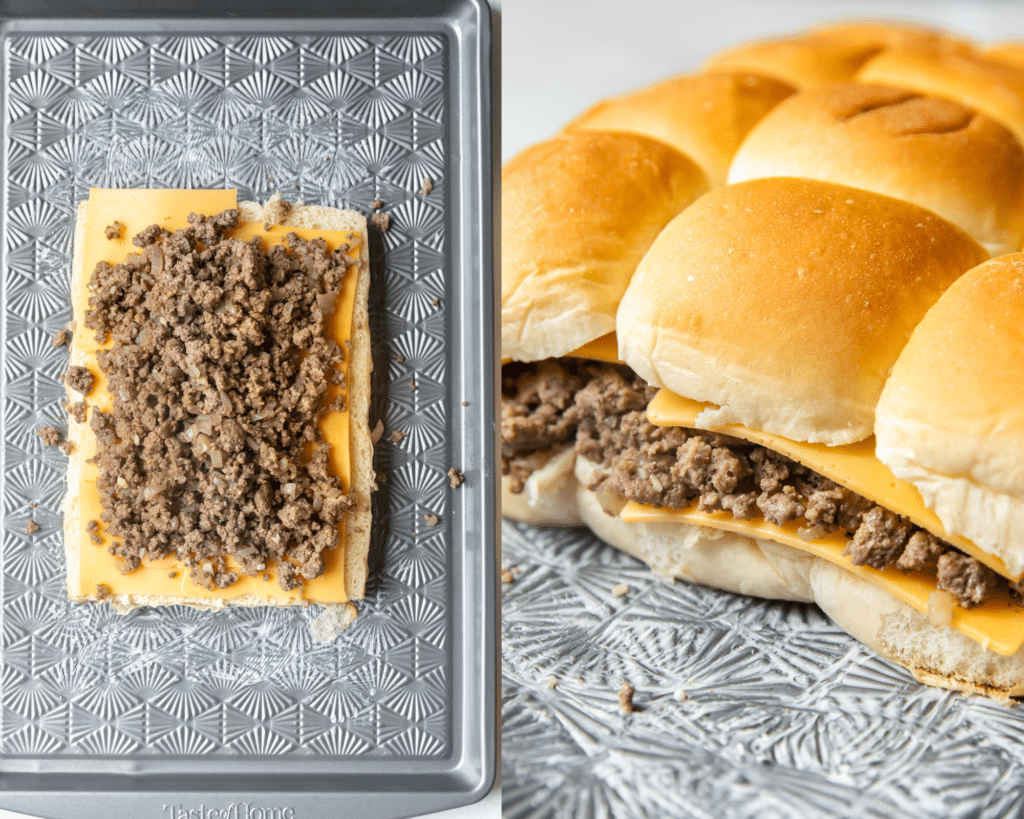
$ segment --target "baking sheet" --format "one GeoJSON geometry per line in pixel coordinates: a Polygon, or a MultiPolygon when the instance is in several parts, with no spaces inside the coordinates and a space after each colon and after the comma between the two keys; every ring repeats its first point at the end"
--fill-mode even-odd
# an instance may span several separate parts
{"type": "Polygon", "coordinates": [[[491,351],[475,340],[493,337],[490,207],[489,10],[478,0],[390,4],[386,17],[353,10],[330,18],[78,19],[67,4],[53,20],[5,19],[0,37],[3,69],[3,407],[2,686],[0,690],[0,806],[39,816],[167,816],[168,805],[181,809],[286,811],[298,816],[404,816],[466,804],[487,794],[494,776],[494,593],[493,400],[491,351]],[[376,463],[388,479],[375,498],[371,575],[357,621],[335,643],[312,645],[306,627],[320,607],[199,612],[184,608],[142,609],[121,618],[106,607],[66,601],[60,512],[66,459],[34,436],[37,426],[67,426],[59,405],[67,351],[49,347],[53,332],[70,318],[68,290],[75,206],[94,187],[237,187],[239,198],[264,200],[279,188],[286,197],[371,213],[370,201],[381,198],[392,220],[389,232],[372,234],[371,328],[374,341],[374,413],[386,426],[376,463]],[[466,485],[450,490],[445,472],[452,466],[466,473],[466,485]],[[426,176],[435,184],[429,196],[417,194],[426,176]],[[43,528],[36,535],[23,533],[30,517],[43,528]],[[392,429],[406,433],[398,444],[388,440],[392,429]]]}
{"type": "MultiPolygon", "coordinates": [[[[586,817],[716,819],[783,817],[1024,817],[1024,718],[1021,709],[923,686],[839,630],[814,606],[769,602],[656,578],[643,564],[578,529],[548,529],[504,523],[501,563],[516,570],[502,594],[503,718],[503,800],[506,819],[586,817]],[[617,693],[625,681],[636,687],[637,714],[621,714],[617,693]],[[630,587],[622,598],[612,592],[619,583],[630,587]]],[[[1012,2],[837,0],[833,2],[733,0],[705,3],[650,0],[627,11],[609,0],[584,0],[570,7],[533,0],[503,2],[503,156],[506,161],[529,144],[546,138],[599,99],[697,68],[711,52],[741,41],[832,19],[902,16],[957,28],[984,41],[1024,36],[1020,5],[1012,2]]]]}

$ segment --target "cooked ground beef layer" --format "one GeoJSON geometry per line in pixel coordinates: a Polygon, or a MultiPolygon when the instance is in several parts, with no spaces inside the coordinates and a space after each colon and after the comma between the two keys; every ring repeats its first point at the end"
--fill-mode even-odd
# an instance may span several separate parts
{"type": "Polygon", "coordinates": [[[344,350],[325,337],[324,326],[350,263],[344,246],[332,252],[322,240],[304,241],[289,233],[288,248],[278,245],[265,252],[258,243],[224,237],[238,221],[238,210],[207,218],[191,214],[188,228],[170,233],[154,224],[133,239],[141,251],[115,267],[101,262],[92,274],[86,323],[102,344],[109,336],[113,345],[97,355],[114,402],[110,414],[94,407],[89,421],[97,439],[98,486],[108,533],[121,538],[109,547],[127,573],[138,567],[141,560],[175,556],[188,568],[193,581],[209,589],[229,587],[240,575],[227,569],[225,558],[232,557],[245,575],[255,576],[275,561],[281,586],[288,591],[324,572],[323,552],[339,545],[338,523],[355,502],[328,468],[329,449],[316,423],[321,416],[344,402],[323,400],[329,380],[341,384],[344,350]]]}
{"type": "MultiPolygon", "coordinates": [[[[948,590],[965,609],[985,601],[1003,580],[992,570],[894,513],[771,450],[734,437],[701,430],[653,425],[647,419],[646,406],[657,391],[625,367],[590,364],[571,402],[568,397],[572,384],[563,379],[556,403],[535,399],[534,423],[538,425],[532,438],[545,441],[542,418],[551,417],[560,442],[568,439],[570,426],[575,430],[577,453],[600,466],[589,489],[605,488],[640,504],[682,510],[697,502],[700,511],[724,511],[741,520],[760,516],[777,526],[798,519],[808,539],[838,531],[850,539],[844,552],[854,564],[883,569],[893,564],[902,571],[923,571],[936,577],[938,588],[948,590]]],[[[517,383],[530,384],[552,372],[566,373],[564,360],[555,364],[547,362],[517,376],[517,383]]],[[[525,438],[518,454],[526,453],[525,438]]]]}

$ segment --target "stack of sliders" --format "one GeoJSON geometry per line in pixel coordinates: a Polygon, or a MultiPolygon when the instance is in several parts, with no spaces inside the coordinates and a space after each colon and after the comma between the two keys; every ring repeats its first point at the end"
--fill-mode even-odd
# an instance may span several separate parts
{"type": "MultiPolygon", "coordinates": [[[[1022,404],[1019,387],[1003,385],[1023,311],[1018,257],[988,258],[1018,251],[1024,238],[1024,156],[1011,104],[987,106],[957,93],[982,75],[1024,78],[1024,72],[958,38],[901,26],[846,24],[782,40],[742,47],[708,64],[753,72],[803,89],[772,106],[737,144],[724,185],[698,198],[663,228],[621,291],[612,340],[569,351],[590,361],[506,365],[503,392],[504,466],[511,473],[535,453],[515,448],[523,428],[572,428],[559,458],[573,461],[577,507],[549,524],[580,518],[603,539],[643,559],[660,574],[763,597],[817,602],[842,628],[928,683],[1001,697],[1024,693],[1024,613],[1020,608],[1024,553],[1020,538],[1024,477],[1018,465],[1022,404]],[[1006,320],[993,324],[987,359],[977,345],[936,342],[943,332],[971,335],[971,323],[998,303],[1006,320]],[[912,72],[865,73],[888,63],[932,66],[933,84],[913,83],[912,72]],[[997,287],[992,266],[1007,273],[997,287]],[[977,401],[953,400],[971,390],[977,401]]],[[[574,299],[570,282],[545,294],[547,305],[574,299]]],[[[506,207],[504,253],[517,240],[506,207]]],[[[521,504],[505,506],[505,515],[530,521],[521,504]]],[[[516,317],[518,327],[531,326],[529,309],[516,317]]],[[[506,357],[529,362],[506,343],[506,357]]],[[[571,215],[557,229],[576,231],[571,215]]]]}
{"type": "Polygon", "coordinates": [[[367,303],[369,280],[366,222],[362,214],[323,207],[290,205],[276,196],[264,206],[238,201],[234,190],[94,190],[78,209],[72,280],[75,327],[67,376],[70,456],[64,509],[68,596],[73,601],[106,601],[121,613],[143,605],[184,605],[203,608],[328,603],[338,629],[356,616],[351,600],[363,597],[370,526],[372,447],[368,425],[370,354],[367,303]]]}

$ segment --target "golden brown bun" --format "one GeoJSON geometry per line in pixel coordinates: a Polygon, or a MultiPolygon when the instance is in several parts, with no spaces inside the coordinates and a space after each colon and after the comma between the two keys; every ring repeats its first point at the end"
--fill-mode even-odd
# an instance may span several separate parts
{"type": "Polygon", "coordinates": [[[921,205],[967,231],[993,255],[1018,251],[1024,238],[1024,148],[1004,125],[955,101],[888,86],[840,82],[808,90],[787,99],[755,126],[736,154],[727,178],[730,183],[770,176],[803,176],[867,189],[921,205]]]}
{"type": "Polygon", "coordinates": [[[985,56],[993,60],[1024,69],[1024,43],[1017,41],[1010,41],[997,44],[985,50],[985,56]]]}
{"type": "Polygon", "coordinates": [[[746,72],[716,72],[676,77],[653,86],[599,103],[568,125],[565,131],[625,131],[642,134],[666,142],[696,161],[705,173],[712,187],[723,186],[731,158],[750,129],[778,103],[794,92],[794,87],[780,81],[746,72]]]}
{"type": "MultiPolygon", "coordinates": [[[[356,231],[363,239],[360,245],[359,276],[356,293],[347,379],[350,418],[351,484],[357,503],[353,512],[346,516],[345,567],[346,594],[351,600],[364,597],[371,522],[370,495],[374,487],[373,450],[368,423],[370,394],[371,350],[367,305],[369,289],[369,258],[366,219],[358,212],[318,206],[295,205],[285,218],[281,219],[280,194],[275,194],[264,206],[251,202],[240,202],[241,220],[345,232],[356,231]]],[[[74,602],[99,601],[98,595],[78,596],[81,549],[78,496],[86,450],[81,436],[87,434],[88,424],[69,424],[69,437],[76,445],[68,466],[68,490],[64,500],[64,536],[69,596],[74,602]]],[[[183,605],[198,609],[219,610],[229,606],[285,606],[301,604],[301,599],[269,599],[250,594],[230,599],[179,596],[116,594],[105,599],[121,614],[142,606],[183,605]]],[[[86,202],[78,206],[73,259],[72,292],[77,292],[79,283],[86,274],[81,256],[85,235],[86,202]]],[[[353,620],[357,611],[351,603],[329,604],[326,618],[317,633],[340,630],[353,620]]],[[[88,362],[84,352],[73,351],[70,364],[85,366],[88,362]]],[[[78,401],[80,396],[69,392],[69,400],[78,401]]]]}
{"type": "Polygon", "coordinates": [[[1024,254],[1013,254],[991,260],[966,273],[939,300],[919,324],[899,358],[881,396],[876,415],[877,455],[897,476],[912,481],[949,531],[965,536],[981,548],[1002,558],[1013,576],[1024,570],[1024,254]]]}
{"type": "Polygon", "coordinates": [[[855,76],[858,82],[893,85],[960,101],[1004,124],[1024,144],[1024,70],[969,48],[917,48],[904,51],[888,51],[875,56],[855,76]]]}
{"type": "Polygon", "coordinates": [[[648,382],[721,408],[701,415],[700,424],[715,425],[736,422],[794,439],[836,445],[861,440],[872,433],[875,406],[891,368],[918,321],[959,274],[988,258],[984,249],[960,229],[916,205],[858,189],[809,179],[771,178],[730,185],[707,194],[668,225],[639,266],[620,306],[616,322],[620,357],[648,382]]]}
{"type": "Polygon", "coordinates": [[[693,161],[665,143],[632,133],[578,133],[560,136],[526,149],[506,165],[502,178],[502,359],[531,361],[560,356],[614,330],[617,305],[640,259],[667,222],[709,188],[706,177],[693,161]]]}
{"type": "Polygon", "coordinates": [[[942,46],[949,42],[960,42],[941,32],[907,23],[863,22],[848,22],[813,29],[788,37],[750,42],[715,55],[705,63],[705,70],[749,71],[773,77],[800,89],[827,83],[851,80],[864,63],[887,48],[904,48],[912,46],[942,46]]]}

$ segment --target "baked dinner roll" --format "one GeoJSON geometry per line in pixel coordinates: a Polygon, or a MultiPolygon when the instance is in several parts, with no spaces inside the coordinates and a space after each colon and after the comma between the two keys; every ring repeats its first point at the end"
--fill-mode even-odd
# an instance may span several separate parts
{"type": "Polygon", "coordinates": [[[1024,253],[996,258],[966,273],[936,303],[919,324],[899,358],[881,396],[876,417],[877,456],[899,476],[913,483],[950,532],[964,535],[981,548],[1002,558],[1013,575],[1024,571],[1024,328],[1024,253]]]}
{"type": "Polygon", "coordinates": [[[754,127],[735,155],[727,180],[731,183],[771,176],[800,176],[848,185],[906,200],[929,209],[968,232],[993,255],[1018,251],[1024,238],[1024,149],[1007,127],[955,101],[889,86],[842,82],[808,90],[786,99],[754,127]]]}
{"type": "Polygon", "coordinates": [[[984,113],[1005,125],[1024,143],[1024,70],[970,48],[939,48],[933,47],[899,51],[886,51],[874,57],[863,66],[856,76],[857,82],[885,84],[912,89],[924,93],[954,99],[984,113]]]}
{"type": "Polygon", "coordinates": [[[620,304],[616,322],[620,357],[649,383],[720,408],[701,415],[699,426],[717,426],[735,422],[793,439],[837,445],[861,440],[872,433],[875,406],[889,371],[920,318],[959,275],[988,257],[984,249],[962,230],[916,205],[854,188],[808,179],[770,178],[729,185],[706,195],[666,226],[638,268],[620,304]]]}
{"type": "Polygon", "coordinates": [[[629,131],[662,140],[695,160],[707,176],[712,187],[723,186],[731,158],[750,129],[775,106],[796,89],[781,81],[746,72],[712,72],[671,78],[651,87],[600,102],[566,126],[566,131],[629,131]]]}
{"type": "Polygon", "coordinates": [[[502,177],[502,359],[532,361],[563,355],[614,330],[616,309],[636,266],[666,223],[709,188],[706,176],[692,160],[663,142],[635,134],[582,132],[560,136],[526,149],[506,165],[502,177]]]}
{"type": "Polygon", "coordinates": [[[860,68],[872,57],[889,48],[906,48],[912,46],[930,46],[941,47],[948,43],[964,42],[940,32],[906,23],[850,22],[810,29],[792,36],[750,42],[712,56],[704,65],[706,71],[747,71],[774,77],[799,89],[803,89],[827,83],[851,80],[860,68]]]}
{"type": "Polygon", "coordinates": [[[985,50],[985,56],[991,59],[1024,69],[1024,43],[1017,41],[1010,41],[999,43],[985,50]]]}

